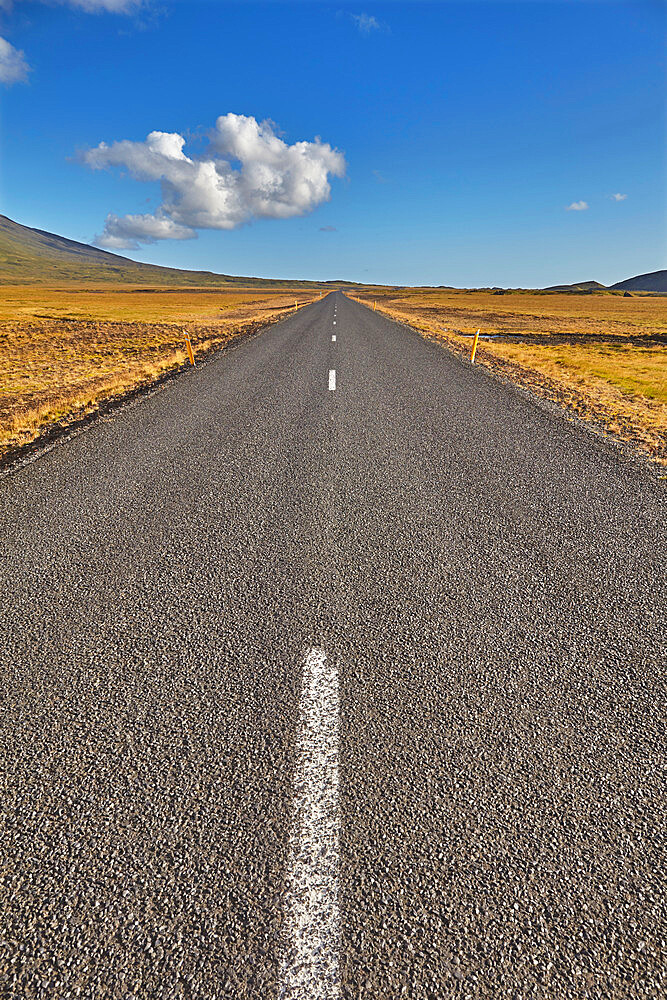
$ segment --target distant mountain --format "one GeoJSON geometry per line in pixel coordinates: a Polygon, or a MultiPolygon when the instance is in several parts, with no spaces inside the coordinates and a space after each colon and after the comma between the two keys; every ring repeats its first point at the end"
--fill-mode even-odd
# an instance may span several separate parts
{"type": "Polygon", "coordinates": [[[284,282],[258,278],[236,277],[205,271],[190,271],[142,263],[44,231],[24,226],[0,214],[0,284],[44,284],[56,282],[122,282],[145,285],[225,286],[234,285],[248,286],[314,284],[310,282],[284,282]]]}
{"type": "MultiPolygon", "coordinates": [[[[44,231],[24,226],[0,214],[0,284],[32,284],[110,282],[162,286],[242,286],[246,287],[277,286],[357,286],[356,282],[338,280],[325,282],[290,281],[226,275],[207,271],[182,270],[143,263],[44,231]]],[[[667,269],[630,278],[609,287],[614,290],[640,291],[667,294],[667,269]]],[[[607,289],[598,281],[585,281],[572,284],[550,286],[543,290],[581,293],[607,289]]]]}
{"type": "Polygon", "coordinates": [[[640,291],[652,292],[662,294],[667,294],[667,270],[659,270],[639,275],[619,282],[609,287],[615,290],[640,291]]]}
{"type": "Polygon", "coordinates": [[[585,291],[602,290],[607,287],[596,281],[585,281],[572,284],[568,284],[549,286],[543,290],[552,291],[585,291]]]}

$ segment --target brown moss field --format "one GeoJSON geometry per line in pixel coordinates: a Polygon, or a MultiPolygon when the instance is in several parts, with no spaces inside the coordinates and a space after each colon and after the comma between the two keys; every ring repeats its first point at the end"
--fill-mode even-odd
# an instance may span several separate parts
{"type": "Polygon", "coordinates": [[[128,286],[95,289],[74,286],[53,288],[8,286],[0,294],[0,343],[3,363],[0,372],[0,456],[28,443],[55,425],[66,424],[99,408],[105,401],[151,384],[169,371],[183,365],[187,359],[182,330],[190,332],[195,354],[200,357],[242,335],[288,314],[297,300],[300,306],[320,296],[318,292],[301,289],[201,289],[144,289],[128,286]]]}
{"type": "Polygon", "coordinates": [[[667,297],[638,295],[626,298],[612,292],[583,295],[518,291],[499,295],[489,291],[377,288],[355,293],[355,298],[409,325],[465,357],[471,352],[471,336],[481,328],[476,361],[494,372],[514,380],[539,395],[554,400],[571,411],[640,449],[643,453],[663,464],[667,463],[667,297]]]}

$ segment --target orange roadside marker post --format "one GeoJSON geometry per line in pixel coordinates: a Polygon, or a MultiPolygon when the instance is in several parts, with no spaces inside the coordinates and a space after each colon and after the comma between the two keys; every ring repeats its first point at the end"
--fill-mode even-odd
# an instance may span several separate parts
{"type": "Polygon", "coordinates": [[[183,331],[185,336],[186,348],[191,365],[195,367],[195,362],[193,350],[189,334],[187,331],[183,331]]]}
{"type": "Polygon", "coordinates": [[[480,332],[479,328],[475,336],[472,349],[471,357],[470,359],[471,363],[474,363],[480,332]]]}

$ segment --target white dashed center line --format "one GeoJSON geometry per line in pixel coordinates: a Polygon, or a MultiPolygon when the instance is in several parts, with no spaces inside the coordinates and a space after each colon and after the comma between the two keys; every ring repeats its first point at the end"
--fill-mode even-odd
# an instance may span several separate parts
{"type": "Polygon", "coordinates": [[[331,391],[336,389],[336,370],[329,370],[329,380],[328,386],[331,391]]]}
{"type": "Polygon", "coordinates": [[[320,648],[310,648],[305,658],[296,749],[296,764],[294,790],[294,818],[289,843],[289,856],[286,881],[286,937],[280,977],[280,1000],[338,1000],[340,995],[339,956],[340,944],[339,883],[339,690],[337,669],[320,648]]]}
{"type": "Polygon", "coordinates": [[[332,335],[332,342],[336,342],[336,335],[332,335]]]}

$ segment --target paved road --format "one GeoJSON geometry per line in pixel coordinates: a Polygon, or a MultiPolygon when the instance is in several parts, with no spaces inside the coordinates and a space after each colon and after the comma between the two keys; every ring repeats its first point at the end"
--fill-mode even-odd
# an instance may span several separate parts
{"type": "Polygon", "coordinates": [[[487,998],[502,1000],[659,997],[665,968],[664,837],[660,764],[664,737],[663,483],[575,425],[336,292],[0,480],[0,752],[2,783],[0,996],[15,1000],[127,1000],[487,998]]]}

